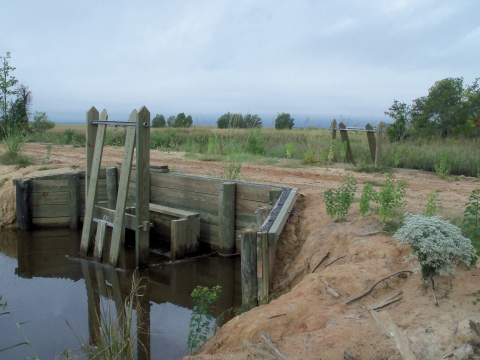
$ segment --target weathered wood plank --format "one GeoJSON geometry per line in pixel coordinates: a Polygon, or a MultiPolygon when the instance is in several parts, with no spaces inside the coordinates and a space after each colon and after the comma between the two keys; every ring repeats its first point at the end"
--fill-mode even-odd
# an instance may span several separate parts
{"type": "Polygon", "coordinates": [[[66,216],[69,216],[70,208],[70,204],[64,204],[55,206],[49,205],[35,205],[31,206],[31,210],[32,218],[54,218],[66,216]]]}
{"type": "Polygon", "coordinates": [[[187,255],[187,245],[188,223],[188,219],[179,219],[171,221],[171,241],[170,248],[171,260],[175,260],[183,258],[187,255]]]}
{"type": "Polygon", "coordinates": [[[256,242],[257,246],[257,290],[259,302],[262,303],[266,301],[268,297],[269,291],[269,263],[268,240],[268,232],[257,232],[256,242]]]}
{"type": "Polygon", "coordinates": [[[377,126],[376,139],[376,145],[375,160],[375,164],[376,166],[380,166],[381,164],[381,155],[382,139],[383,123],[380,121],[377,126]]]}
{"type": "Polygon", "coordinates": [[[16,181],[16,208],[17,222],[20,229],[26,231],[30,231],[32,228],[32,214],[30,204],[30,184],[28,180],[23,180],[21,179],[16,181]]]}
{"type": "Polygon", "coordinates": [[[86,112],[86,163],[85,180],[86,178],[85,187],[85,191],[88,192],[88,188],[91,175],[93,160],[94,155],[95,143],[97,136],[97,126],[91,124],[91,120],[99,120],[99,113],[97,109],[93,106],[86,112]]]}
{"type": "Polygon", "coordinates": [[[70,217],[68,216],[62,216],[64,217],[59,217],[53,218],[55,217],[47,218],[32,218],[32,224],[36,226],[43,227],[65,227],[69,226],[70,221],[70,217]]]}
{"type": "Polygon", "coordinates": [[[69,206],[70,224],[70,228],[75,229],[78,227],[79,221],[79,179],[77,174],[70,175],[68,180],[69,184],[69,206]]]}
{"type": "Polygon", "coordinates": [[[159,205],[151,203],[149,205],[149,211],[172,216],[186,219],[199,217],[199,214],[197,213],[187,211],[159,205]]]}
{"type": "MultiPolygon", "coordinates": [[[[80,253],[85,256],[91,246],[93,233],[95,229],[93,225],[93,209],[97,200],[97,196],[98,174],[100,169],[103,150],[103,144],[105,136],[106,125],[97,125],[98,129],[97,130],[94,151],[90,169],[87,168],[87,187],[85,212],[80,249],[80,253]]],[[[108,116],[106,110],[103,110],[100,117],[101,121],[108,121],[108,116]]],[[[89,161],[87,152],[87,165],[89,161]]],[[[88,123],[87,125],[87,131],[88,129],[88,123]]]]}
{"type": "Polygon", "coordinates": [[[102,258],[105,239],[106,236],[107,222],[106,220],[100,220],[97,225],[97,230],[95,238],[94,257],[95,260],[101,262],[102,258]]]}
{"type": "Polygon", "coordinates": [[[30,203],[37,205],[60,205],[69,203],[69,192],[64,191],[60,192],[38,192],[30,194],[30,203]]]}
{"type": "Polygon", "coordinates": [[[154,200],[159,200],[177,203],[187,205],[191,207],[195,207],[202,208],[208,210],[218,210],[218,196],[202,193],[157,187],[152,186],[150,189],[150,202],[155,203],[157,202],[154,200]]]}
{"type": "Polygon", "coordinates": [[[235,209],[236,205],[235,198],[235,190],[236,184],[233,182],[223,182],[220,188],[219,198],[219,228],[220,250],[220,254],[228,255],[235,253],[235,209]]]}
{"type": "Polygon", "coordinates": [[[107,180],[106,178],[107,186],[107,192],[108,208],[113,209],[117,208],[116,207],[117,195],[118,186],[117,188],[117,168],[115,167],[108,167],[106,170],[106,174],[107,180]]]}
{"type": "Polygon", "coordinates": [[[251,230],[247,230],[242,233],[241,252],[241,272],[242,294],[242,305],[248,309],[252,309],[258,305],[257,275],[257,235],[255,231],[251,230]]]}
{"type": "Polygon", "coordinates": [[[336,139],[336,129],[335,131],[337,123],[335,119],[334,118],[331,122],[330,128],[330,132],[332,141],[336,139]]]}
{"type": "Polygon", "coordinates": [[[208,178],[196,177],[187,175],[173,174],[170,173],[166,174],[152,174],[151,179],[151,186],[155,186],[178,190],[182,190],[193,191],[218,196],[221,182],[221,179],[212,179],[208,178]]]}
{"type": "Polygon", "coordinates": [[[137,185],[136,190],[136,215],[137,223],[136,242],[136,257],[137,267],[148,266],[149,260],[149,223],[150,179],[150,172],[149,168],[150,160],[150,113],[146,107],[142,106],[137,114],[136,125],[137,129],[136,140],[136,181],[137,185]]]}
{"type": "Polygon", "coordinates": [[[31,189],[31,193],[56,192],[68,192],[69,190],[68,179],[60,180],[48,180],[30,179],[31,189]]]}
{"type": "MultiPolygon", "coordinates": [[[[116,214],[125,213],[127,194],[130,172],[129,170],[132,164],[136,137],[135,139],[136,127],[132,126],[128,126],[126,131],[126,135],[123,158],[122,161],[122,169],[118,186],[118,190],[117,201],[115,211],[116,214]]],[[[110,248],[109,259],[109,263],[113,266],[117,266],[124,223],[124,216],[115,216],[110,248]]],[[[129,122],[136,122],[137,115],[137,111],[133,110],[129,118],[129,122]]]]}
{"type": "MultiPolygon", "coordinates": [[[[106,215],[109,222],[113,222],[116,217],[116,213],[115,210],[112,210],[108,208],[100,206],[95,206],[94,213],[94,217],[98,219],[103,219],[106,215]]],[[[123,223],[125,228],[132,230],[136,230],[135,217],[134,215],[124,213],[124,218],[123,223]]]]}
{"type": "Polygon", "coordinates": [[[292,210],[298,196],[298,188],[293,188],[290,193],[270,229],[268,232],[268,240],[270,244],[275,244],[292,210]]]}

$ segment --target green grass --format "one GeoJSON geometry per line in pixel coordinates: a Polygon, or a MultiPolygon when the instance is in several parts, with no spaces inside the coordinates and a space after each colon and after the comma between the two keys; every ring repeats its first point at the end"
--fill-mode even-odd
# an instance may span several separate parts
{"type": "Polygon", "coordinates": [[[31,164],[31,162],[29,158],[25,155],[20,154],[14,155],[7,154],[4,154],[0,155],[0,163],[4,165],[18,165],[21,167],[25,167],[31,164]]]}
{"type": "MultiPolygon", "coordinates": [[[[298,162],[286,165],[282,162],[279,166],[296,167],[302,162],[307,165],[321,166],[330,164],[327,158],[332,142],[328,129],[296,129],[279,131],[272,128],[264,128],[260,130],[240,129],[221,129],[205,126],[198,126],[189,128],[151,128],[151,148],[161,151],[185,151],[190,155],[200,155],[200,159],[206,161],[220,161],[227,153],[229,144],[234,144],[237,152],[244,152],[244,162],[275,164],[281,159],[289,158],[298,162]]],[[[440,164],[441,156],[447,159],[452,176],[463,175],[477,177],[480,167],[480,138],[429,138],[391,143],[384,137],[381,159],[381,166],[374,166],[371,157],[365,133],[348,132],[355,165],[349,169],[362,172],[389,172],[393,168],[417,169],[433,172],[435,164],[440,164]]],[[[75,146],[85,146],[85,125],[57,125],[55,128],[43,134],[27,134],[26,141],[46,142],[56,144],[69,144],[75,146]]],[[[125,129],[114,130],[107,128],[105,144],[116,146],[124,146],[125,129]]],[[[342,162],[342,146],[340,138],[335,141],[334,162],[342,162]]]]}

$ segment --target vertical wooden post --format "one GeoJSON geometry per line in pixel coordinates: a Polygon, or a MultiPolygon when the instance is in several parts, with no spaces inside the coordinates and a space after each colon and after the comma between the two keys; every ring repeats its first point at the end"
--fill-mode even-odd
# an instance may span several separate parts
{"type": "Polygon", "coordinates": [[[336,129],[337,123],[335,119],[334,118],[331,122],[330,129],[331,139],[332,141],[336,139],[336,129]]]}
{"type": "MultiPolygon", "coordinates": [[[[268,274],[270,279],[273,275],[273,270],[275,262],[276,247],[276,243],[268,243],[268,274]]],[[[257,209],[257,225],[259,229],[267,218],[270,213],[272,209],[272,206],[265,206],[257,209]]]]}
{"type": "Polygon", "coordinates": [[[257,223],[257,228],[260,229],[265,220],[266,220],[272,209],[272,206],[263,206],[258,208],[257,209],[257,218],[256,225],[257,223]]]}
{"type": "MultiPolygon", "coordinates": [[[[115,217],[110,246],[109,263],[115,267],[117,266],[118,258],[120,251],[120,245],[122,237],[122,233],[124,230],[124,217],[129,183],[135,143],[136,126],[129,126],[126,131],[126,135],[124,151],[120,176],[118,187],[118,193],[115,211],[115,217]]],[[[137,111],[133,110],[129,117],[129,122],[136,122],[137,118],[137,111]]]]}
{"type": "Polygon", "coordinates": [[[339,126],[342,143],[346,141],[347,143],[346,161],[353,164],[354,163],[353,156],[349,140],[348,135],[346,128],[346,125],[341,122],[340,122],[339,126]]]}
{"type": "Polygon", "coordinates": [[[269,263],[268,240],[268,232],[257,232],[257,278],[258,298],[260,303],[262,303],[267,299],[269,291],[269,263]]]}
{"type": "Polygon", "coordinates": [[[179,219],[177,220],[171,220],[171,239],[170,248],[171,260],[177,260],[185,257],[186,253],[187,246],[188,228],[188,219],[179,219]]]}
{"type": "Polygon", "coordinates": [[[115,167],[107,167],[106,171],[107,189],[107,194],[108,208],[112,209],[116,209],[117,193],[117,168],[115,167]]]}
{"type": "Polygon", "coordinates": [[[69,175],[68,179],[69,197],[69,206],[70,224],[70,228],[75,229],[78,227],[79,219],[79,194],[78,196],[79,188],[79,177],[78,173],[69,175]]]}
{"type": "Polygon", "coordinates": [[[32,215],[30,205],[30,187],[28,179],[20,179],[15,181],[16,189],[16,211],[18,227],[22,230],[28,231],[32,230],[32,215]]]}
{"type": "MultiPolygon", "coordinates": [[[[85,256],[90,248],[92,239],[95,229],[93,225],[93,217],[94,207],[97,201],[97,194],[98,178],[103,150],[103,144],[105,136],[106,125],[97,125],[98,129],[97,130],[93,155],[93,159],[91,165],[91,172],[90,177],[88,180],[88,188],[86,194],[85,209],[85,213],[80,249],[80,253],[85,256]]],[[[100,120],[107,121],[108,117],[107,111],[104,109],[100,116],[100,120]]],[[[87,132],[88,130],[88,123],[87,125],[87,132]]],[[[87,161],[88,163],[88,156],[87,161]]]]}
{"type": "Polygon", "coordinates": [[[142,106],[137,114],[136,157],[136,223],[137,227],[136,236],[136,261],[137,267],[148,266],[149,260],[149,245],[150,215],[149,211],[150,193],[150,113],[146,107],[142,106]]]}
{"type": "Polygon", "coordinates": [[[197,217],[193,217],[188,219],[188,223],[187,244],[186,254],[191,255],[197,253],[198,249],[198,244],[200,233],[200,218],[199,216],[197,217]]]}
{"type": "Polygon", "coordinates": [[[97,225],[97,230],[95,240],[94,254],[94,258],[97,262],[102,260],[103,251],[105,236],[106,236],[107,222],[106,220],[100,220],[97,225]]]}
{"type": "Polygon", "coordinates": [[[382,121],[380,121],[377,126],[376,138],[376,147],[375,160],[375,164],[376,166],[380,166],[381,164],[381,155],[382,137],[382,133],[383,125],[382,121]]]}
{"type": "Polygon", "coordinates": [[[275,205],[275,204],[280,197],[283,192],[283,189],[277,189],[275,190],[270,190],[269,193],[269,205],[275,205]]]}
{"type": "Polygon", "coordinates": [[[232,182],[225,182],[220,185],[219,200],[219,235],[220,249],[219,253],[224,255],[235,254],[235,206],[236,200],[235,198],[236,184],[232,182]]]}
{"type": "Polygon", "coordinates": [[[88,192],[91,173],[91,168],[92,166],[95,143],[97,132],[97,126],[91,124],[91,120],[99,120],[99,112],[95,107],[91,107],[91,108],[86,114],[86,160],[85,183],[85,193],[87,194],[88,192]]]}
{"type": "Polygon", "coordinates": [[[367,137],[369,145],[369,149],[371,154],[373,164],[374,163],[375,163],[376,142],[375,135],[372,131],[374,130],[372,125],[370,125],[369,123],[365,126],[365,130],[367,130],[367,137]]]}
{"type": "Polygon", "coordinates": [[[257,274],[257,235],[255,231],[251,230],[242,231],[241,260],[241,270],[242,292],[242,305],[247,307],[248,309],[252,309],[258,305],[257,274]]]}

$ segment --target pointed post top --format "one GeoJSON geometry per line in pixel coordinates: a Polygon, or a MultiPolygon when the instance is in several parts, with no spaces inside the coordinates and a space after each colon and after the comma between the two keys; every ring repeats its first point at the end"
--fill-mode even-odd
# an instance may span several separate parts
{"type": "Polygon", "coordinates": [[[103,109],[100,115],[100,120],[103,121],[107,121],[108,119],[108,114],[106,109],[103,109]]]}
{"type": "Polygon", "coordinates": [[[132,122],[136,122],[137,112],[137,111],[135,108],[131,113],[129,117],[129,120],[127,121],[132,122]]]}
{"type": "Polygon", "coordinates": [[[98,120],[99,118],[99,113],[97,109],[93,106],[87,111],[86,116],[87,114],[87,120],[98,120]]]}

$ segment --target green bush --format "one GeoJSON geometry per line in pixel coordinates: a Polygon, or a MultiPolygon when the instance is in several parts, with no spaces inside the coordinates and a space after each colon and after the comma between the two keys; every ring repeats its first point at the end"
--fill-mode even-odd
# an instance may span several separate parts
{"type": "Polygon", "coordinates": [[[480,256],[480,190],[473,190],[471,194],[465,207],[463,221],[464,235],[470,239],[474,247],[476,252],[474,256],[472,256],[472,262],[474,265],[480,256]]]}
{"type": "Polygon", "coordinates": [[[40,112],[36,111],[34,115],[34,120],[30,125],[32,131],[40,134],[52,129],[55,127],[55,123],[52,121],[50,121],[46,113],[44,112],[40,112]]]}
{"type": "Polygon", "coordinates": [[[435,216],[437,212],[437,203],[438,193],[436,192],[431,192],[427,194],[427,203],[426,205],[425,216],[435,216]]]}
{"type": "Polygon", "coordinates": [[[437,216],[426,217],[419,214],[406,214],[404,224],[393,236],[395,239],[412,247],[412,254],[405,258],[407,260],[416,259],[417,270],[421,270],[423,279],[427,282],[435,275],[442,275],[455,274],[455,266],[462,261],[467,267],[470,263],[473,248],[469,239],[463,236],[460,229],[449,222],[437,216]]]}
{"type": "Polygon", "coordinates": [[[339,189],[335,190],[329,189],[324,192],[324,196],[327,214],[331,217],[336,217],[338,221],[344,221],[349,212],[351,204],[353,201],[357,186],[357,183],[352,175],[346,175],[339,189]]]}

